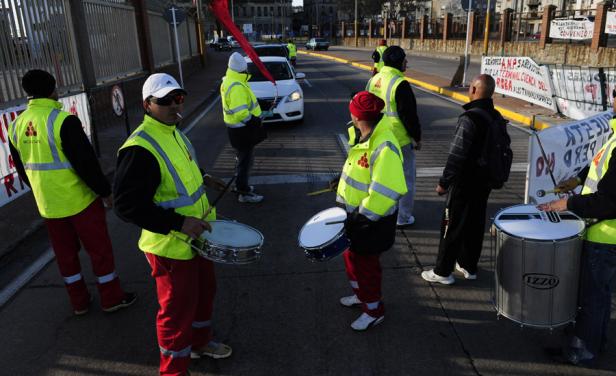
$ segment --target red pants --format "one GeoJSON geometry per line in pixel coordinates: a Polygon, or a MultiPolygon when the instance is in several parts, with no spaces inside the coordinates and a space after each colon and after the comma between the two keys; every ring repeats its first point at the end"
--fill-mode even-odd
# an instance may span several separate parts
{"type": "Polygon", "coordinates": [[[146,252],[147,259],[152,269],[152,275],[156,281],[159,310],[157,316],[157,332],[160,351],[160,375],[185,375],[190,361],[191,348],[198,348],[208,343],[212,339],[211,326],[211,319],[216,286],[214,267],[212,262],[201,257],[196,257],[191,260],[178,260],[157,256],[146,252]]]}
{"type": "Polygon", "coordinates": [[[382,273],[379,259],[381,254],[369,255],[363,255],[357,254],[348,249],[343,254],[348,278],[352,288],[356,295],[362,303],[363,311],[373,317],[378,317],[384,315],[384,306],[381,300],[381,285],[382,273]]]}
{"type": "Polygon", "coordinates": [[[88,207],[78,214],[69,217],[54,219],[45,219],[46,224],[52,246],[60,272],[63,278],[74,310],[83,310],[89,306],[90,296],[82,275],[79,254],[82,243],[85,250],[90,255],[93,271],[97,278],[97,286],[100,295],[101,305],[104,308],[112,307],[124,299],[126,293],[121,289],[119,280],[115,273],[114,260],[111,241],[107,229],[105,210],[101,199],[96,199],[88,207]]]}

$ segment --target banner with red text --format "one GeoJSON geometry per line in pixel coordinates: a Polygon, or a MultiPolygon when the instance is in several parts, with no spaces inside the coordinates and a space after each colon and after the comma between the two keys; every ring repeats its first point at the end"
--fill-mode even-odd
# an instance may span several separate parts
{"type": "MultiPolygon", "coordinates": [[[[613,115],[612,111],[607,111],[585,119],[548,128],[538,132],[531,137],[529,156],[529,173],[526,190],[526,203],[534,204],[548,202],[557,198],[556,194],[544,193],[553,190],[555,185],[550,175],[550,169],[556,183],[575,176],[586,166],[613,132],[608,123],[613,115]],[[541,144],[537,139],[538,135],[541,144]]],[[[581,190],[579,186],[576,194],[581,190]]]]}
{"type": "Polygon", "coordinates": [[[605,33],[610,34],[616,34],[616,12],[607,12],[606,24],[605,29],[605,33]]]}
{"type": "Polygon", "coordinates": [[[492,75],[496,82],[496,92],[509,96],[521,99],[552,110],[556,113],[557,110],[550,81],[550,76],[547,67],[539,65],[529,57],[503,57],[487,56],[482,58],[481,73],[492,75]]]}

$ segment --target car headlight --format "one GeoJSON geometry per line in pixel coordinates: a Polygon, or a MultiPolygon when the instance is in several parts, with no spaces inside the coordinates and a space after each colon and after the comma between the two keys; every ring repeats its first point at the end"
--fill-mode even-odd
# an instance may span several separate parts
{"type": "Polygon", "coordinates": [[[287,97],[287,102],[292,102],[300,100],[302,97],[301,91],[297,90],[293,92],[287,97]]]}

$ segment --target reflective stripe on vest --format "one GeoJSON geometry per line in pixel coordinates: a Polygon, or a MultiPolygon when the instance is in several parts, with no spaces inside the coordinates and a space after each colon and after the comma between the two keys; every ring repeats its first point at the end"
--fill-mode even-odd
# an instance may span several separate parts
{"type": "MultiPolygon", "coordinates": [[[[46,125],[48,141],[53,161],[49,163],[27,163],[23,165],[26,170],[59,170],[72,168],[71,162],[61,162],[56,143],[54,133],[54,124],[60,112],[58,109],[53,109],[50,114],[47,120],[46,125]]],[[[17,132],[16,127],[14,127],[13,138],[14,145],[17,146],[18,144],[17,132]]]]}
{"type": "MultiPolygon", "coordinates": [[[[585,181],[584,186],[584,193],[594,193],[597,191],[598,183],[604,175],[605,171],[604,172],[605,163],[610,156],[613,148],[616,142],[616,137],[612,136],[610,140],[601,149],[603,152],[599,161],[596,165],[596,170],[594,175],[596,175],[596,180],[593,175],[592,178],[590,172],[585,181]]],[[[593,158],[592,164],[595,163],[593,158]]]]}
{"type": "Polygon", "coordinates": [[[167,168],[173,179],[179,197],[175,199],[170,200],[157,203],[157,205],[165,209],[172,208],[176,208],[193,205],[206,193],[203,185],[198,188],[197,191],[189,195],[176,170],[167,155],[157,142],[149,135],[144,131],[140,131],[134,135],[142,138],[149,143],[159,154],[164,161],[167,168]]]}

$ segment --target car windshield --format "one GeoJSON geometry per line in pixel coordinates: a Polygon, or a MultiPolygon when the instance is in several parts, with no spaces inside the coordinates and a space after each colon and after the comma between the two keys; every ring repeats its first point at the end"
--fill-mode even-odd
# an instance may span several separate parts
{"type": "MultiPolygon", "coordinates": [[[[289,80],[293,78],[292,74],[287,63],[285,62],[263,62],[267,69],[276,81],[283,80],[289,80]]],[[[254,63],[248,63],[248,71],[251,76],[249,82],[258,82],[267,81],[267,79],[258,69],[254,63]]]]}
{"type": "Polygon", "coordinates": [[[259,56],[274,56],[287,57],[287,49],[281,46],[263,46],[265,47],[261,47],[255,48],[255,50],[259,56]]]}

